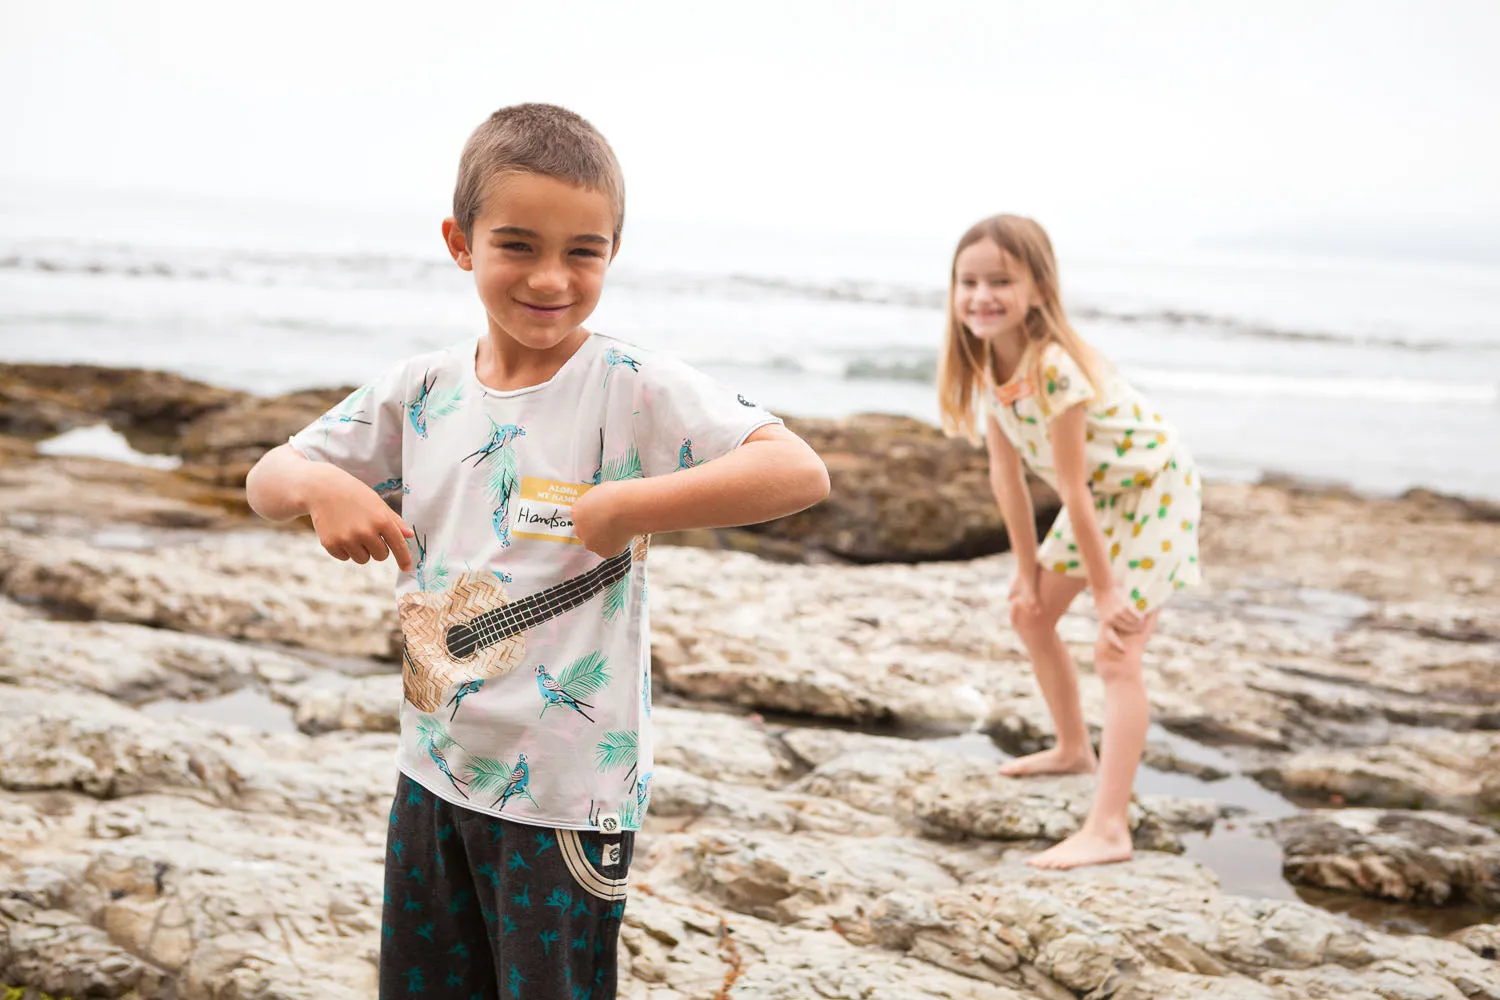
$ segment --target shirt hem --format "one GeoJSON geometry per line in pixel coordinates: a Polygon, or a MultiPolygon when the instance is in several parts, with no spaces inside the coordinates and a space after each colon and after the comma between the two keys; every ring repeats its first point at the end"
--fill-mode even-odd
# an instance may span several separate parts
{"type": "MultiPolygon", "coordinates": [[[[578,823],[574,821],[562,821],[539,817],[518,818],[476,805],[471,801],[455,795],[451,787],[447,788],[429,782],[425,777],[398,761],[398,771],[438,798],[456,807],[511,823],[545,829],[563,829],[580,831],[603,832],[598,826],[578,823]]],[[[626,827],[622,825],[619,832],[639,832],[640,827],[626,827]]]]}

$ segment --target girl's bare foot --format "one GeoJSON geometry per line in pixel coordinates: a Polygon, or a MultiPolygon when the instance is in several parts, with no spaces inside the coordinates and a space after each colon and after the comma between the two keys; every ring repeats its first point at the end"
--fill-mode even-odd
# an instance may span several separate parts
{"type": "Polygon", "coordinates": [[[1008,776],[1021,776],[1047,774],[1070,774],[1091,773],[1096,770],[1097,760],[1091,748],[1078,752],[1061,753],[1056,747],[1013,759],[999,766],[1000,774],[1008,776]]]}
{"type": "Polygon", "coordinates": [[[1080,830],[1055,846],[1027,860],[1026,864],[1039,868],[1050,869],[1067,869],[1084,866],[1122,862],[1132,858],[1133,847],[1128,828],[1102,833],[1086,828],[1080,830]]]}

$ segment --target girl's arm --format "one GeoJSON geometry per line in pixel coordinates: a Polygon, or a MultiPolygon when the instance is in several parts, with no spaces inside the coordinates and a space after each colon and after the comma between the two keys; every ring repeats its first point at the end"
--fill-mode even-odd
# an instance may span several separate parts
{"type": "Polygon", "coordinates": [[[1016,554],[1018,579],[1034,586],[1037,578],[1037,540],[1033,507],[1022,460],[993,416],[988,416],[985,437],[989,460],[989,477],[992,491],[1000,508],[1012,551],[1016,554]]]}
{"type": "Polygon", "coordinates": [[[1119,649],[1125,649],[1118,634],[1138,631],[1145,621],[1119,591],[1111,571],[1106,542],[1095,515],[1095,500],[1089,488],[1087,465],[1085,457],[1086,411],[1080,403],[1069,408],[1051,421],[1048,431],[1052,445],[1061,498],[1066,509],[1087,575],[1106,640],[1119,649]]]}

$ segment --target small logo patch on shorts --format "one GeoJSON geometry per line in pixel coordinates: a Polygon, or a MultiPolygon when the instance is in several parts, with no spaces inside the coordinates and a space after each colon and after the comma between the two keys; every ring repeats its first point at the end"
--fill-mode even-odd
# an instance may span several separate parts
{"type": "Polygon", "coordinates": [[[620,864],[622,849],[621,845],[617,843],[604,845],[602,857],[602,862],[605,867],[614,867],[620,864]]]}

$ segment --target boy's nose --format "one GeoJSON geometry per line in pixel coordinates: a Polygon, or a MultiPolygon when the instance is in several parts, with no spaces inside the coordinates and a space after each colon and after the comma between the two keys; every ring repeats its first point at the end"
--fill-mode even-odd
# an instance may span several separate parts
{"type": "Polygon", "coordinates": [[[559,291],[566,290],[568,283],[566,269],[560,264],[553,262],[541,263],[528,274],[528,286],[534,290],[541,291],[559,291]]]}

